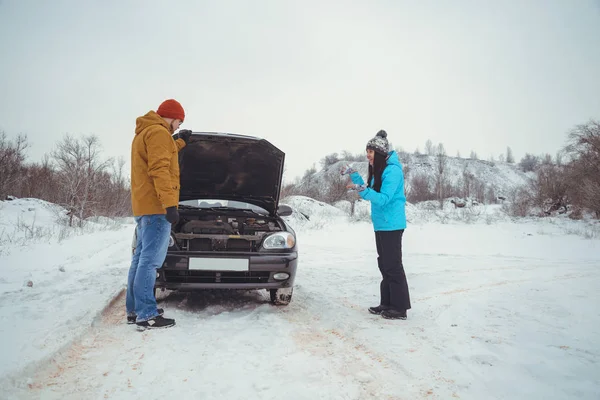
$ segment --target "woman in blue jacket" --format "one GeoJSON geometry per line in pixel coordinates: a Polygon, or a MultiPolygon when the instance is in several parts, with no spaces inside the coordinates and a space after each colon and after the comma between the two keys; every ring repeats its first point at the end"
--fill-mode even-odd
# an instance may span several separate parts
{"type": "Polygon", "coordinates": [[[366,148],[369,164],[367,185],[362,178],[352,167],[348,166],[342,172],[343,176],[349,174],[353,184],[347,187],[357,190],[360,197],[371,202],[371,217],[374,228],[378,256],[377,260],[382,276],[380,287],[380,305],[368,308],[370,313],[379,315],[388,319],[406,319],[406,313],[411,307],[407,281],[402,261],[402,236],[406,227],[404,181],[402,166],[396,152],[390,150],[385,130],[380,130],[375,137],[368,141],[366,148]]]}

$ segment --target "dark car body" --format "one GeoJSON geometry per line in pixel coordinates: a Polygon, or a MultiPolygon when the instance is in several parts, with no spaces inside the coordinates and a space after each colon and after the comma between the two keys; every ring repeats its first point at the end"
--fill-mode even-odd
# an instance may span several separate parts
{"type": "Polygon", "coordinates": [[[281,218],[291,214],[292,210],[288,206],[279,204],[285,154],[266,140],[250,136],[222,133],[194,132],[191,136],[188,145],[179,152],[180,188],[179,221],[173,225],[167,256],[161,268],[157,270],[155,290],[163,289],[192,291],[207,289],[267,289],[270,293],[271,301],[276,304],[287,304],[291,300],[298,259],[295,231],[281,218]]]}

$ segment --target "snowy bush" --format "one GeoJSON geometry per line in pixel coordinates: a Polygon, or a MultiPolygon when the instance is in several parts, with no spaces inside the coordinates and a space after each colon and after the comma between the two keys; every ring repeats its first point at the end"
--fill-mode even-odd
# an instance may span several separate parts
{"type": "Polygon", "coordinates": [[[7,253],[9,247],[24,246],[34,242],[49,242],[56,241],[60,242],[74,235],[79,235],[98,231],[119,229],[123,224],[133,223],[133,218],[118,218],[92,217],[83,221],[78,221],[74,226],[70,226],[70,218],[66,209],[54,204],[38,199],[32,199],[26,198],[0,202],[0,253],[7,253]]]}

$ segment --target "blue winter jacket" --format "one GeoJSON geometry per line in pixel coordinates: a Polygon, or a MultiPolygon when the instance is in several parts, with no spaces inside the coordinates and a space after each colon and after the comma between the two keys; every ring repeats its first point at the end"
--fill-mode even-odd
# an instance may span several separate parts
{"type": "MultiPolygon", "coordinates": [[[[406,198],[404,192],[404,179],[402,166],[396,151],[391,151],[388,156],[385,168],[382,175],[382,183],[380,193],[370,187],[358,193],[362,198],[371,202],[371,217],[375,231],[388,231],[406,229],[406,221],[405,208],[406,198]]],[[[358,172],[353,172],[350,176],[353,183],[363,185],[364,181],[358,172]]],[[[373,179],[370,185],[373,186],[373,179]]]]}

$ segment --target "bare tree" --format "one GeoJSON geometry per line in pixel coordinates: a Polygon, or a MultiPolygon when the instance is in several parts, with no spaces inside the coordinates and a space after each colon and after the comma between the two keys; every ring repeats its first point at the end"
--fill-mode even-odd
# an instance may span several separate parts
{"type": "Polygon", "coordinates": [[[411,176],[409,181],[410,183],[407,188],[408,189],[406,195],[408,201],[416,203],[423,201],[432,200],[436,198],[435,193],[432,192],[430,188],[430,179],[428,175],[424,173],[418,173],[411,176]]]}
{"type": "Polygon", "coordinates": [[[317,200],[321,200],[322,198],[321,192],[315,177],[317,171],[314,163],[313,166],[305,171],[300,183],[297,187],[298,193],[308,197],[313,198],[317,200]]]}
{"type": "Polygon", "coordinates": [[[583,208],[587,208],[595,213],[597,218],[600,218],[600,121],[592,120],[585,124],[578,125],[569,133],[567,144],[564,149],[571,161],[567,169],[567,175],[569,183],[569,190],[572,195],[574,203],[583,208]]]}
{"type": "Polygon", "coordinates": [[[486,192],[485,195],[485,200],[484,198],[485,203],[491,204],[496,202],[497,200],[496,192],[492,186],[488,187],[486,192]]]}
{"type": "Polygon", "coordinates": [[[7,141],[5,133],[0,133],[0,196],[12,194],[18,197],[32,197],[61,205],[67,209],[72,226],[74,217],[78,217],[80,225],[85,218],[91,215],[118,216],[131,215],[130,184],[123,170],[126,162],[121,158],[114,164],[112,159],[102,160],[100,152],[101,146],[97,136],[84,137],[78,140],[66,135],[56,146],[51,156],[45,153],[40,163],[25,164],[25,151],[28,146],[26,136],[20,135],[13,141],[7,141]]]}
{"type": "Polygon", "coordinates": [[[443,207],[444,198],[446,197],[445,189],[447,184],[446,173],[447,161],[447,157],[445,149],[442,143],[440,143],[437,148],[436,161],[436,188],[437,198],[440,204],[441,210],[443,207]]]}
{"type": "Polygon", "coordinates": [[[334,164],[340,160],[337,153],[332,153],[325,156],[325,157],[321,159],[320,163],[323,168],[327,168],[329,166],[334,164]]]}
{"type": "Polygon", "coordinates": [[[552,155],[551,155],[547,153],[541,158],[541,164],[544,165],[554,165],[554,161],[552,155]]]}
{"type": "Polygon", "coordinates": [[[425,152],[426,154],[431,156],[435,154],[435,149],[433,143],[429,138],[426,142],[425,147],[425,152]]]}
{"type": "Polygon", "coordinates": [[[412,169],[411,170],[410,163],[406,162],[402,159],[401,160],[403,172],[404,182],[405,188],[406,190],[407,183],[410,177],[412,169]]]}
{"type": "Polygon", "coordinates": [[[539,159],[535,156],[531,154],[527,153],[526,153],[524,157],[521,160],[519,164],[520,168],[525,172],[528,172],[535,171],[539,163],[539,159]]]}
{"type": "Polygon", "coordinates": [[[483,203],[485,202],[485,196],[487,187],[486,183],[479,180],[475,180],[473,187],[473,194],[475,198],[478,202],[483,203]]]}
{"type": "Polygon", "coordinates": [[[506,152],[506,162],[510,164],[513,164],[515,161],[513,153],[511,148],[509,147],[507,147],[506,152]]]}
{"type": "Polygon", "coordinates": [[[281,193],[280,195],[281,199],[284,199],[288,197],[300,194],[297,188],[297,183],[288,183],[282,185],[281,193]]]}
{"type": "Polygon", "coordinates": [[[471,151],[470,156],[469,158],[474,160],[478,160],[478,156],[476,152],[472,150],[471,151]]]}
{"type": "Polygon", "coordinates": [[[436,149],[436,155],[442,155],[447,156],[447,154],[444,146],[443,143],[439,143],[436,149]]]}
{"type": "Polygon", "coordinates": [[[474,174],[466,169],[463,170],[463,185],[462,196],[466,198],[471,197],[474,191],[474,189],[476,178],[474,174]]]}
{"type": "Polygon", "coordinates": [[[568,203],[568,182],[565,173],[565,168],[551,164],[544,164],[537,169],[536,177],[532,179],[530,185],[531,198],[532,203],[538,207],[547,215],[554,211],[566,212],[568,203]]]}
{"type": "Polygon", "coordinates": [[[410,160],[410,154],[407,152],[401,147],[400,147],[396,149],[396,152],[400,160],[403,164],[409,160],[410,160]]]}
{"type": "Polygon", "coordinates": [[[529,215],[531,210],[531,195],[528,188],[524,187],[519,187],[512,190],[508,193],[508,203],[503,204],[503,208],[507,213],[509,215],[515,217],[525,217],[529,215]]]}
{"type": "Polygon", "coordinates": [[[96,201],[95,212],[101,215],[112,216],[122,216],[131,215],[131,200],[129,187],[129,183],[124,174],[123,169],[126,161],[120,156],[117,160],[113,160],[110,166],[110,171],[102,171],[96,175],[94,187],[94,197],[96,201]]]}
{"type": "Polygon", "coordinates": [[[99,176],[110,164],[111,160],[100,160],[101,147],[98,137],[94,135],[83,137],[80,141],[67,134],[51,154],[57,165],[60,190],[63,194],[62,205],[68,209],[70,217],[69,224],[73,225],[73,216],[78,216],[80,226],[85,218],[93,214],[93,209],[97,200],[94,195],[96,181],[99,176]]]}
{"type": "Polygon", "coordinates": [[[346,186],[348,183],[348,177],[342,176],[338,173],[333,173],[327,177],[326,181],[322,190],[322,200],[327,203],[333,204],[341,200],[351,200],[346,186]]]}
{"type": "Polygon", "coordinates": [[[54,203],[58,203],[59,201],[58,181],[56,173],[52,167],[48,154],[45,154],[40,163],[34,163],[29,165],[24,168],[25,172],[20,195],[22,197],[39,198],[54,203]]]}
{"type": "Polygon", "coordinates": [[[558,151],[555,156],[555,164],[559,166],[563,165],[563,155],[561,151],[558,151]]]}
{"type": "Polygon", "coordinates": [[[24,163],[26,155],[25,151],[28,147],[27,136],[19,134],[13,141],[8,140],[5,132],[0,132],[0,201],[10,194],[16,195],[20,189],[19,184],[22,179],[24,163]]]}

